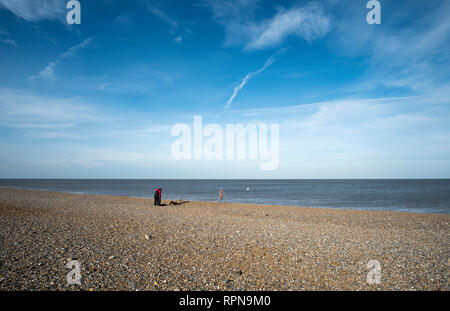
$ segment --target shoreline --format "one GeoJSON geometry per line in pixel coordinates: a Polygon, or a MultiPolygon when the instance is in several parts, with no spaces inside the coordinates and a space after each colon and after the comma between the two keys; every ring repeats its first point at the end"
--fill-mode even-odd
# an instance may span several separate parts
{"type": "Polygon", "coordinates": [[[428,214],[380,211],[341,210],[333,209],[231,203],[189,202],[181,205],[154,207],[153,200],[119,196],[86,195],[1,188],[0,193],[0,239],[3,247],[0,252],[0,290],[152,290],[334,290],[449,290],[450,216],[442,214],[428,214]],[[68,285],[66,278],[69,271],[65,264],[73,260],[80,261],[82,279],[80,285],[68,285]],[[370,271],[367,265],[372,260],[380,261],[381,268],[381,283],[368,285],[367,276],[370,271]]]}
{"type": "MultiPolygon", "coordinates": [[[[211,204],[223,204],[232,205],[249,206],[247,207],[256,206],[260,206],[276,208],[279,207],[289,208],[312,209],[316,209],[336,211],[349,211],[372,212],[400,213],[410,214],[429,215],[450,215],[450,213],[436,213],[405,211],[383,210],[370,209],[358,208],[342,208],[320,207],[289,205],[268,204],[264,203],[245,203],[222,201],[224,202],[214,201],[188,201],[191,203],[196,203],[200,204],[204,203],[211,204]]],[[[27,189],[23,188],[5,187],[0,186],[0,190],[13,190],[28,191],[43,192],[59,194],[67,194],[87,196],[95,196],[109,198],[125,198],[136,199],[149,200],[153,203],[153,198],[149,197],[142,197],[128,196],[126,195],[122,196],[118,195],[98,194],[83,193],[73,192],[68,192],[45,190],[27,189]]],[[[180,201],[176,199],[165,199],[161,202],[167,204],[171,201],[180,201]]]]}

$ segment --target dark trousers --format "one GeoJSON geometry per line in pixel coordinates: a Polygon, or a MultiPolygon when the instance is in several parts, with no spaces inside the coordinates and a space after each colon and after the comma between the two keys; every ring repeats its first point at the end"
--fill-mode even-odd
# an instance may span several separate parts
{"type": "Polygon", "coordinates": [[[155,192],[154,197],[154,206],[160,206],[161,204],[161,198],[158,192],[155,192]]]}

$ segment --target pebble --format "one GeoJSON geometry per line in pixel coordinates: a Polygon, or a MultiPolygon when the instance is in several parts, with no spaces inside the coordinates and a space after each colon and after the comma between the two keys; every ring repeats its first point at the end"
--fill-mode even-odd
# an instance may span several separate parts
{"type": "Polygon", "coordinates": [[[189,202],[176,207],[153,208],[152,200],[133,198],[53,193],[49,192],[0,189],[0,236],[4,247],[0,253],[0,290],[48,290],[50,285],[55,290],[239,290],[450,290],[448,268],[450,239],[450,215],[417,214],[371,211],[357,211],[202,202],[189,202]],[[67,285],[66,275],[70,270],[60,262],[75,260],[80,260],[82,279],[81,285],[67,285]],[[366,283],[369,260],[378,260],[381,265],[381,284],[373,285],[366,283]],[[142,236],[148,241],[152,243],[143,243],[142,236]]]}

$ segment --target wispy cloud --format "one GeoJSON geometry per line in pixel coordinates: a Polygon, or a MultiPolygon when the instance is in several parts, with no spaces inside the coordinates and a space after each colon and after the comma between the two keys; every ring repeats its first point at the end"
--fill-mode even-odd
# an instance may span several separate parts
{"type": "Polygon", "coordinates": [[[5,31],[1,30],[0,31],[0,42],[11,45],[15,47],[17,47],[17,43],[16,40],[11,39],[9,33],[5,31]]]}
{"type": "Polygon", "coordinates": [[[446,1],[430,2],[426,7],[427,13],[411,22],[410,17],[418,14],[412,10],[420,9],[425,10],[422,6],[414,6],[402,5],[401,13],[384,14],[382,27],[370,27],[359,15],[365,6],[356,6],[349,2],[339,2],[336,11],[345,13],[336,17],[330,42],[331,49],[339,55],[352,56],[364,56],[368,58],[368,66],[366,75],[362,77],[364,86],[373,89],[379,86],[410,89],[415,92],[429,90],[448,83],[448,69],[450,65],[450,38],[448,34],[450,30],[450,21],[447,16],[450,9],[450,2],[446,1]]]}
{"type": "Polygon", "coordinates": [[[78,44],[70,48],[65,52],[58,56],[57,59],[51,62],[43,69],[36,75],[29,77],[29,81],[33,82],[40,79],[49,82],[54,82],[57,78],[54,68],[63,60],[67,58],[75,56],[78,51],[82,49],[86,48],[92,43],[92,38],[89,38],[78,44]]]}
{"type": "Polygon", "coordinates": [[[165,11],[146,0],[144,2],[144,3],[148,11],[149,12],[158,19],[163,22],[170,26],[170,30],[169,33],[172,38],[173,36],[173,42],[179,45],[183,43],[183,41],[191,35],[191,30],[183,26],[183,22],[180,21],[170,16],[165,11]]]}
{"type": "Polygon", "coordinates": [[[0,0],[0,8],[4,8],[9,10],[17,16],[27,21],[36,22],[42,20],[64,20],[65,16],[65,5],[68,1],[60,0],[42,0],[38,1],[20,0],[0,0]]]}
{"type": "Polygon", "coordinates": [[[234,0],[230,1],[214,0],[205,0],[204,4],[212,10],[214,21],[225,28],[225,45],[230,46],[244,45],[249,39],[250,34],[254,29],[255,12],[259,6],[259,0],[234,0]]]}
{"type": "Polygon", "coordinates": [[[17,42],[15,40],[8,38],[2,38],[1,40],[0,38],[0,42],[2,42],[2,43],[11,45],[15,47],[17,47],[17,42]]]}
{"type": "Polygon", "coordinates": [[[162,21],[166,23],[175,28],[178,27],[179,22],[172,18],[166,13],[149,2],[147,0],[146,4],[148,11],[154,15],[156,17],[162,21]]]}
{"type": "Polygon", "coordinates": [[[115,18],[113,22],[114,24],[122,26],[127,26],[131,24],[132,15],[129,13],[125,14],[123,14],[115,18]]]}
{"type": "Polygon", "coordinates": [[[183,40],[184,39],[180,36],[178,36],[174,38],[174,40],[177,44],[181,44],[183,40]]]}
{"type": "MultiPolygon", "coordinates": [[[[39,72],[37,77],[38,77],[46,81],[53,81],[56,79],[56,75],[54,71],[54,66],[55,68],[56,64],[55,62],[51,62],[43,69],[39,72]]],[[[30,79],[34,79],[33,77],[30,79]]]]}
{"type": "Polygon", "coordinates": [[[287,10],[283,9],[272,18],[257,25],[255,32],[246,46],[246,49],[255,50],[275,46],[280,44],[290,36],[294,36],[302,38],[307,41],[311,42],[324,36],[328,31],[330,27],[330,23],[328,19],[325,15],[322,6],[317,3],[311,3],[303,7],[299,7],[295,6],[287,10]]]}
{"type": "MultiPolygon", "coordinates": [[[[0,87],[0,129],[9,135],[2,135],[1,140],[0,170],[3,177],[10,172],[19,170],[25,166],[43,170],[47,167],[64,167],[72,169],[76,167],[101,167],[107,165],[120,165],[145,167],[158,166],[155,161],[167,160],[168,156],[165,152],[170,149],[161,140],[161,135],[165,133],[169,136],[171,126],[166,124],[159,125],[155,122],[149,123],[147,115],[144,119],[133,118],[125,119],[123,113],[118,116],[103,112],[100,107],[92,104],[79,97],[63,97],[45,96],[34,93],[0,87]],[[15,168],[4,170],[12,164],[15,168]],[[26,137],[27,143],[20,143],[26,137]],[[157,144],[159,149],[155,150],[157,144]]],[[[26,170],[25,175],[30,173],[26,170]]]]}
{"type": "Polygon", "coordinates": [[[93,106],[88,104],[78,97],[66,98],[57,98],[38,95],[28,92],[5,88],[0,88],[0,110],[1,112],[0,121],[3,125],[8,124],[8,126],[18,127],[51,128],[60,127],[63,123],[64,127],[75,122],[93,122],[108,119],[107,115],[98,112],[93,106]]]}
{"type": "Polygon", "coordinates": [[[63,133],[58,131],[74,128],[81,125],[93,124],[102,125],[112,120],[117,124],[120,120],[120,126],[116,129],[110,125],[96,130],[96,133],[89,133],[90,136],[128,140],[132,138],[136,138],[145,139],[150,134],[164,132],[170,133],[171,125],[160,125],[152,122],[152,125],[148,125],[148,119],[140,120],[135,117],[131,117],[131,121],[122,115],[118,116],[103,112],[100,108],[86,101],[79,97],[59,97],[45,96],[30,92],[7,88],[0,88],[0,126],[4,126],[15,129],[32,130],[35,136],[43,137],[49,133],[60,133],[54,135],[62,135],[66,134],[74,137],[79,135],[72,132],[68,133],[63,133]]]}
{"type": "Polygon", "coordinates": [[[62,59],[74,56],[80,50],[88,47],[92,42],[92,38],[87,38],[82,42],[76,45],[69,48],[69,50],[59,56],[60,59],[62,59]]]}
{"type": "Polygon", "coordinates": [[[440,96],[413,96],[382,98],[340,99],[341,100],[316,102],[309,104],[257,109],[235,110],[232,119],[238,119],[245,115],[247,122],[254,123],[278,123],[283,130],[280,137],[280,174],[286,178],[424,178],[440,176],[448,176],[450,165],[447,160],[450,155],[450,113],[447,97],[440,96]]]}
{"type": "Polygon", "coordinates": [[[298,37],[310,42],[321,38],[329,31],[330,25],[329,18],[327,17],[321,4],[316,2],[311,2],[304,6],[295,5],[287,9],[278,6],[278,11],[272,18],[264,19],[257,19],[255,12],[258,8],[258,1],[247,1],[237,0],[229,2],[225,2],[217,0],[211,0],[206,3],[213,9],[215,21],[224,26],[226,33],[225,45],[243,45],[245,50],[259,50],[275,46],[280,45],[289,37],[298,37]]]}
{"type": "Polygon", "coordinates": [[[279,50],[268,58],[264,64],[261,68],[255,71],[249,73],[244,77],[239,85],[234,88],[233,93],[226,103],[224,110],[221,114],[222,114],[227,111],[230,107],[233,101],[238,94],[240,90],[242,90],[249,80],[256,75],[260,74],[261,73],[266,70],[269,66],[273,64],[275,60],[277,55],[284,53],[284,52],[288,49],[284,48],[279,50]]]}

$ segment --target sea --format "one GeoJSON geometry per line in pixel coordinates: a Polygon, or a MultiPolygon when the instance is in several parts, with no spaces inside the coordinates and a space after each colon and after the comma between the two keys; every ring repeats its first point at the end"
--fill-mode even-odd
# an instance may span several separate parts
{"type": "Polygon", "coordinates": [[[0,187],[9,188],[63,192],[69,193],[126,196],[142,198],[152,198],[156,188],[162,188],[163,200],[218,201],[219,189],[223,188],[225,202],[297,206],[303,206],[320,208],[397,211],[408,212],[450,214],[450,179],[368,179],[292,180],[267,180],[195,179],[58,179],[0,179],[0,187]]]}

